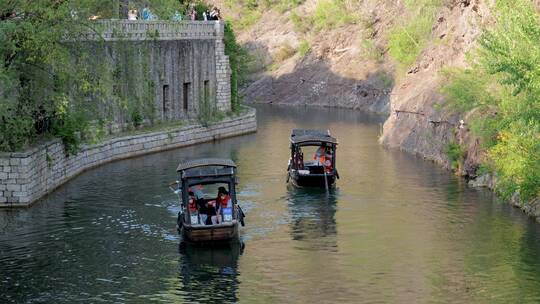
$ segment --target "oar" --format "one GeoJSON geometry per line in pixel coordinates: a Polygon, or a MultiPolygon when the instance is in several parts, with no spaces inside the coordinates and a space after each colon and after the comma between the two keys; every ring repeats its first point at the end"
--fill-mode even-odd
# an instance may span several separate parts
{"type": "Polygon", "coordinates": [[[327,193],[329,192],[329,188],[327,179],[326,168],[323,167],[324,176],[325,180],[325,189],[327,193]]]}

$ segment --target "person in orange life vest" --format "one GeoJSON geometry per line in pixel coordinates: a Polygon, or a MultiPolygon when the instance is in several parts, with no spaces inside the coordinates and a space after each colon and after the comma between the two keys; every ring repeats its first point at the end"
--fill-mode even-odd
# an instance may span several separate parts
{"type": "Polygon", "coordinates": [[[327,173],[330,173],[332,170],[332,154],[329,152],[327,152],[324,157],[324,161],[322,162],[321,162],[324,166],[327,173]]]}
{"type": "Polygon", "coordinates": [[[195,194],[191,191],[188,192],[189,198],[188,205],[189,213],[190,215],[194,215],[198,216],[200,224],[204,225],[207,217],[207,215],[202,213],[199,209],[198,207],[198,203],[195,194]]]}
{"type": "Polygon", "coordinates": [[[212,219],[213,224],[214,222],[221,223],[223,218],[223,208],[233,207],[232,206],[232,201],[230,196],[228,192],[225,188],[226,187],[219,187],[218,190],[218,194],[216,200],[216,213],[215,220],[213,216],[212,219]]]}
{"type": "Polygon", "coordinates": [[[195,200],[195,196],[193,192],[189,191],[188,193],[189,197],[188,208],[190,213],[192,214],[198,211],[197,205],[195,200]]]}
{"type": "Polygon", "coordinates": [[[314,160],[318,160],[322,163],[324,163],[325,162],[321,161],[321,157],[324,157],[326,153],[326,145],[324,144],[322,144],[316,151],[313,157],[314,160]]]}
{"type": "Polygon", "coordinates": [[[194,199],[196,206],[198,210],[200,222],[201,224],[205,225],[209,224],[208,220],[210,216],[215,215],[215,211],[214,207],[209,205],[204,199],[204,194],[202,190],[202,185],[197,185],[192,187],[188,188],[189,193],[193,193],[194,199]]]}
{"type": "Polygon", "coordinates": [[[230,196],[228,192],[224,187],[220,187],[218,190],[218,196],[217,201],[219,206],[218,207],[220,211],[224,208],[232,207],[232,201],[230,196]]]}
{"type": "MultiPolygon", "coordinates": [[[[198,210],[197,205],[195,199],[194,193],[190,191],[188,193],[188,207],[189,213],[190,215],[194,215],[197,214],[198,210]]],[[[179,228],[177,224],[176,226],[178,228],[179,228]]]]}
{"type": "Polygon", "coordinates": [[[324,166],[326,172],[328,173],[332,171],[332,155],[330,149],[324,144],[319,147],[315,153],[314,158],[314,160],[316,160],[323,166],[324,166]]]}
{"type": "Polygon", "coordinates": [[[293,160],[296,164],[296,168],[299,169],[303,169],[304,165],[303,160],[303,154],[301,150],[295,152],[293,158],[293,160]]]}

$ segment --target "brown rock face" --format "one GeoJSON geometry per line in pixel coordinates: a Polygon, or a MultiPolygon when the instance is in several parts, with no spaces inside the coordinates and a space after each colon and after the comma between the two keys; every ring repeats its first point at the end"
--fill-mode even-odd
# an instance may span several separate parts
{"type": "Polygon", "coordinates": [[[386,146],[399,148],[409,152],[417,154],[441,164],[446,167],[451,166],[445,151],[449,143],[453,141],[463,144],[467,149],[461,174],[474,176],[481,153],[479,142],[469,134],[467,127],[460,128],[460,121],[465,119],[462,114],[450,112],[444,108],[445,100],[438,92],[443,80],[440,73],[443,68],[455,66],[462,67],[466,65],[465,54],[474,47],[476,41],[481,33],[481,25],[487,22],[487,18],[482,16],[489,16],[489,11],[487,7],[477,3],[474,7],[470,5],[472,1],[458,1],[452,5],[443,9],[439,14],[438,21],[434,26],[431,43],[421,54],[414,68],[414,73],[408,73],[394,88],[391,95],[391,106],[390,115],[383,128],[383,134],[379,141],[386,146]]]}
{"type": "MultiPolygon", "coordinates": [[[[263,13],[257,23],[246,29],[237,30],[237,39],[257,58],[253,64],[250,82],[241,90],[245,101],[249,103],[266,103],[300,105],[308,105],[351,108],[380,113],[389,113],[390,93],[394,81],[392,64],[384,61],[386,31],[393,23],[401,8],[392,1],[353,1],[349,5],[350,13],[358,17],[357,22],[332,29],[322,29],[318,30],[311,28],[301,31],[291,20],[292,12],[279,13],[274,10],[268,10],[263,13]],[[305,55],[298,51],[301,43],[309,43],[309,50],[305,55]],[[284,56],[285,49],[293,49],[291,56],[284,56]],[[369,45],[364,44],[367,38],[369,45]]],[[[307,0],[293,12],[301,17],[311,15],[317,7],[318,0],[307,0]]],[[[238,11],[224,9],[225,13],[232,17],[240,15],[238,11]]]]}

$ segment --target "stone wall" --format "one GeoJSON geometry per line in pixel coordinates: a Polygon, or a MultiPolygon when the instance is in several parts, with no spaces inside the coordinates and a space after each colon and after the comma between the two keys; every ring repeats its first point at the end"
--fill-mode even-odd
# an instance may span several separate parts
{"type": "Polygon", "coordinates": [[[257,127],[255,110],[250,108],[247,113],[237,117],[226,119],[218,123],[212,124],[207,127],[197,124],[170,130],[112,139],[96,145],[85,145],[77,155],[66,156],[63,144],[60,140],[53,140],[27,151],[19,153],[0,153],[0,207],[24,207],[29,205],[83,171],[112,161],[165,150],[187,146],[233,136],[255,132],[257,127]]]}
{"type": "MultiPolygon", "coordinates": [[[[218,110],[223,111],[231,111],[231,85],[230,81],[231,73],[229,62],[229,57],[225,55],[225,45],[222,39],[217,39],[215,42],[215,52],[216,64],[215,68],[216,72],[216,102],[218,110]]],[[[224,27],[223,26],[216,28],[216,32],[223,37],[224,33],[224,27]]]]}
{"type": "MultiPolygon", "coordinates": [[[[96,31],[91,31],[80,39],[94,46],[96,55],[112,69],[114,75],[122,75],[120,79],[114,79],[108,84],[113,92],[123,91],[128,93],[127,103],[144,104],[142,116],[148,120],[177,120],[197,117],[200,112],[200,105],[204,98],[213,106],[224,112],[231,110],[230,89],[230,76],[229,57],[225,55],[224,34],[224,23],[220,21],[146,21],[108,20],[95,23],[96,31]]],[[[96,101],[104,117],[112,113],[112,123],[121,126],[132,119],[129,106],[121,105],[109,107],[115,103],[96,101]]]]}

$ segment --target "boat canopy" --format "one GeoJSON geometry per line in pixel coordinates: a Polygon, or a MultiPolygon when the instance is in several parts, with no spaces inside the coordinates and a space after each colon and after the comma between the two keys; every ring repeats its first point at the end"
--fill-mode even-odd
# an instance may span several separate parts
{"type": "Polygon", "coordinates": [[[292,144],[302,144],[307,145],[311,144],[316,145],[322,143],[329,143],[337,146],[337,141],[334,137],[330,136],[328,132],[317,130],[293,129],[290,140],[292,144]]]}
{"type": "Polygon", "coordinates": [[[200,167],[229,167],[236,168],[236,164],[232,160],[228,159],[210,158],[203,159],[190,160],[182,162],[178,165],[177,172],[200,167]]]}

